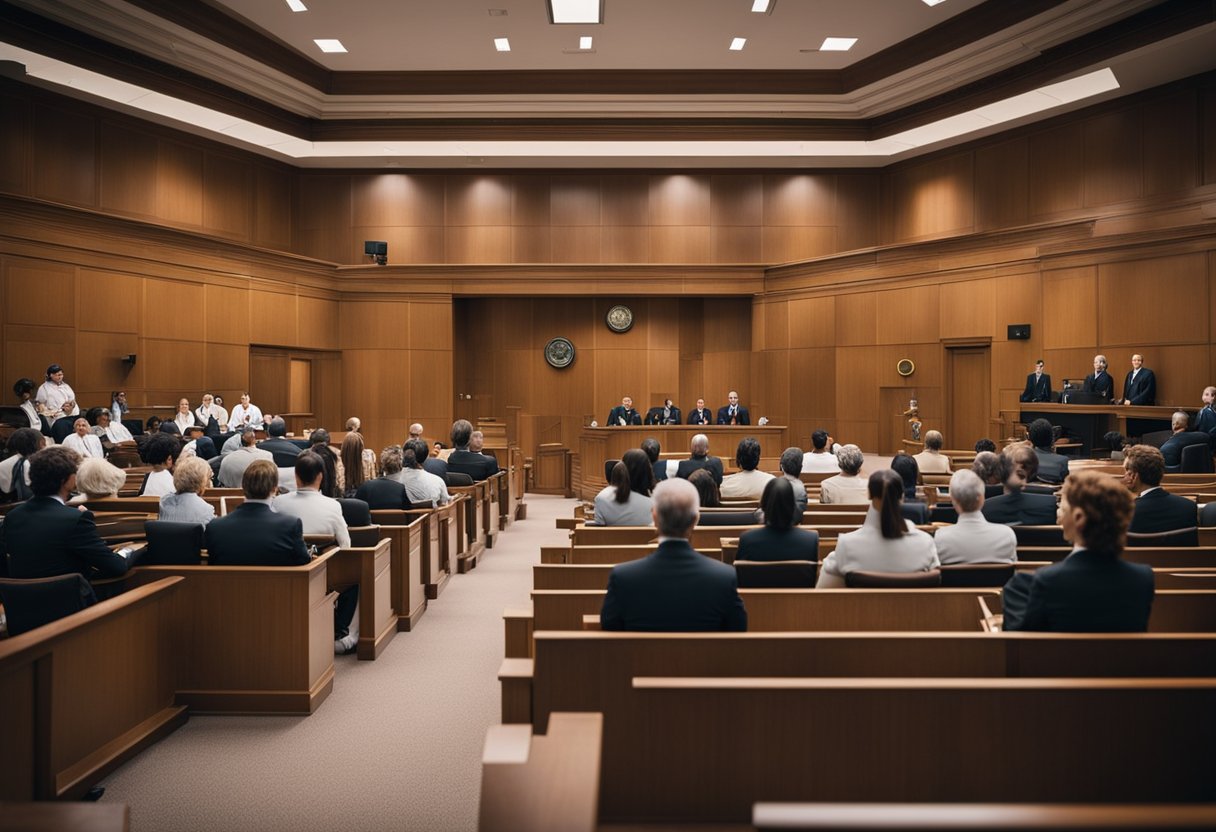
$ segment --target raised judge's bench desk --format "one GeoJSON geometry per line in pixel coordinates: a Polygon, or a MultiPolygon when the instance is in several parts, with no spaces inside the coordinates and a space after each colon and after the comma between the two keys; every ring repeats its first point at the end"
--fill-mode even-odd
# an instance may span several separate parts
{"type": "Polygon", "coordinates": [[[583,499],[590,500],[607,485],[604,476],[604,463],[610,459],[620,459],[626,450],[639,447],[644,439],[652,437],[659,441],[663,454],[676,453],[687,456],[693,435],[703,433],[709,438],[709,453],[722,459],[725,468],[731,469],[739,440],[749,436],[756,438],[761,444],[761,457],[779,457],[788,445],[788,427],[771,424],[763,426],[704,425],[585,427],[580,435],[579,449],[582,480],[575,483],[576,495],[583,499]]]}
{"type": "Polygon", "coordinates": [[[1107,431],[1115,430],[1125,437],[1138,436],[1155,431],[1169,430],[1172,414],[1179,409],[1188,410],[1193,414],[1194,408],[1167,406],[1155,406],[1093,405],[1027,402],[1019,404],[1019,410],[1003,410],[1002,415],[1010,422],[1006,425],[1011,431],[1013,422],[1029,423],[1038,418],[1045,418],[1054,425],[1058,425],[1081,443],[1080,455],[1086,458],[1107,431]]]}

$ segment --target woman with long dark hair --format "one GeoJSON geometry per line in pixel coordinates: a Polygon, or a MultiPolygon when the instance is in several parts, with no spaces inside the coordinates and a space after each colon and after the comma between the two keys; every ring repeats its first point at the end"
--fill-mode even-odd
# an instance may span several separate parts
{"type": "Polygon", "coordinates": [[[798,528],[794,521],[796,511],[793,485],[784,477],[777,477],[766,484],[761,499],[761,507],[764,517],[764,528],[748,530],[740,536],[736,559],[750,561],[818,560],[819,537],[817,532],[798,528]]]}
{"type": "Polygon", "coordinates": [[[343,440],[341,448],[341,459],[344,472],[344,478],[343,497],[354,497],[356,492],[366,479],[363,461],[364,441],[361,435],[356,432],[349,432],[343,440]]]}
{"type": "Polygon", "coordinates": [[[844,575],[852,571],[911,572],[929,571],[940,566],[933,538],[903,518],[901,506],[904,492],[904,482],[898,474],[888,468],[873,472],[868,479],[868,491],[871,503],[862,526],[856,531],[840,535],[836,548],[824,561],[817,586],[821,588],[844,587],[844,575]]]}
{"type": "Polygon", "coordinates": [[[651,494],[654,484],[654,473],[648,455],[640,449],[630,449],[623,454],[622,459],[612,468],[610,485],[601,491],[595,498],[595,517],[592,525],[619,525],[644,526],[653,524],[651,494]]]}
{"type": "Polygon", "coordinates": [[[341,462],[330,446],[330,434],[325,428],[317,428],[310,433],[309,440],[310,446],[308,450],[315,452],[321,457],[324,468],[321,490],[322,495],[335,498],[343,498],[344,479],[341,462]]]}

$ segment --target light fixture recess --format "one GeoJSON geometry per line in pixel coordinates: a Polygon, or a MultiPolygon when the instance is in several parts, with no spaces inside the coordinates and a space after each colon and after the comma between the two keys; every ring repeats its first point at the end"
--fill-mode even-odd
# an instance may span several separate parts
{"type": "Polygon", "coordinates": [[[547,6],[550,22],[554,24],[603,24],[604,10],[603,0],[547,0],[547,6]]]}

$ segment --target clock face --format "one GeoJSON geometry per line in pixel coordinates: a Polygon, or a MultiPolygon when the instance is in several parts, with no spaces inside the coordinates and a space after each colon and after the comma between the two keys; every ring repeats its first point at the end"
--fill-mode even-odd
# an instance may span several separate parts
{"type": "Polygon", "coordinates": [[[554,368],[561,369],[568,367],[573,362],[575,355],[575,347],[569,339],[562,337],[557,337],[550,340],[544,348],[544,355],[547,362],[554,368]]]}
{"type": "Polygon", "coordinates": [[[909,359],[901,359],[897,364],[897,373],[902,376],[906,377],[912,375],[915,369],[914,363],[909,359]]]}
{"type": "Polygon", "coordinates": [[[607,312],[605,320],[609,329],[615,332],[622,333],[627,331],[632,327],[634,320],[633,312],[629,307],[622,305],[615,305],[607,312]]]}

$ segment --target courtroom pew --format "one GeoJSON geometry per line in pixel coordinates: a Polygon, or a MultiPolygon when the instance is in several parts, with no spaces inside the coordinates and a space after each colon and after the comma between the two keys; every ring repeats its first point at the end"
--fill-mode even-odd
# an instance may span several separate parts
{"type": "Polygon", "coordinates": [[[0,832],[129,832],[129,808],[127,804],[116,803],[46,802],[0,802],[0,832]]]}
{"type": "MultiPolygon", "coordinates": [[[[420,521],[419,538],[421,542],[419,572],[411,572],[410,579],[419,578],[428,599],[437,599],[447,585],[452,572],[444,559],[445,543],[441,515],[437,515],[435,509],[415,509],[410,511],[394,510],[374,510],[370,512],[373,523],[385,527],[406,527],[420,521]]],[[[399,602],[406,596],[398,596],[399,602]]]]}
{"type": "Polygon", "coordinates": [[[181,726],[187,719],[186,707],[174,700],[182,654],[174,640],[170,624],[185,587],[181,577],[162,578],[34,630],[0,642],[0,785],[0,800],[79,800],[90,788],[139,751],[181,726]]]}
{"type": "Polygon", "coordinates": [[[394,559],[391,539],[385,536],[375,546],[338,549],[331,558],[327,570],[327,586],[331,591],[353,585],[359,585],[358,625],[360,633],[355,652],[359,660],[375,660],[397,633],[399,620],[393,601],[395,571],[392,567],[394,559]]]}
{"type": "Polygon", "coordinates": [[[328,590],[328,562],[337,550],[333,547],[302,566],[146,566],[134,568],[125,578],[127,587],[137,587],[171,576],[184,577],[166,626],[176,653],[186,658],[179,671],[176,701],[197,713],[245,713],[308,714],[316,710],[332,690],[334,675],[333,650],[333,607],[337,594],[328,590]]]}
{"type": "MultiPolygon", "coordinates": [[[[619,544],[572,546],[541,546],[541,564],[613,564],[641,558],[655,551],[657,544],[648,543],[644,544],[619,544]]],[[[722,548],[700,548],[699,553],[716,560],[723,560],[722,548]]]]}
{"type": "Polygon", "coordinates": [[[467,547],[470,553],[470,557],[479,558],[484,554],[485,549],[492,545],[488,533],[489,529],[488,514],[489,487],[486,481],[478,481],[469,486],[448,486],[448,491],[452,496],[461,495],[465,498],[465,527],[467,535],[467,547]]]}
{"type": "Polygon", "coordinates": [[[600,803],[600,822],[747,822],[755,801],[1210,802],[1216,799],[1216,758],[1208,752],[1216,742],[1216,679],[798,679],[771,679],[634,677],[625,703],[605,712],[600,803]]]}
{"type": "Polygon", "coordinates": [[[427,534],[427,521],[425,517],[417,517],[407,524],[380,524],[375,527],[382,540],[389,540],[391,547],[391,584],[390,603],[396,618],[395,622],[397,631],[412,631],[427,608],[426,581],[423,573],[424,555],[424,544],[427,534]]]}

